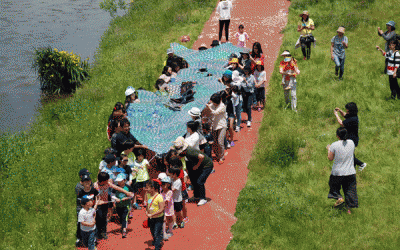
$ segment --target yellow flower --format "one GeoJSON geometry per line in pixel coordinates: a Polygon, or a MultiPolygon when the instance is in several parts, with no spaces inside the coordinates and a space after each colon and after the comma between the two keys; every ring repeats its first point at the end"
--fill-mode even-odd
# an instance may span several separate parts
{"type": "Polygon", "coordinates": [[[50,64],[45,64],[46,67],[50,66],[48,65],[50,64]]]}
{"type": "Polygon", "coordinates": [[[55,64],[51,64],[52,68],[54,65],[55,64]]]}
{"type": "Polygon", "coordinates": [[[54,75],[49,76],[52,77],[54,77],[54,75]]]}
{"type": "Polygon", "coordinates": [[[79,71],[80,69],[82,72],[83,69],[79,67],[79,71]]]}
{"type": "Polygon", "coordinates": [[[58,51],[55,47],[54,50],[55,52],[59,52],[58,51]]]}

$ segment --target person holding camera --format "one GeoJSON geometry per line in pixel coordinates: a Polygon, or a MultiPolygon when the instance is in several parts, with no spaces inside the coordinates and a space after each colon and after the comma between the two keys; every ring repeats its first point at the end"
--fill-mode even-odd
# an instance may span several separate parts
{"type": "MultiPolygon", "coordinates": [[[[380,27],[376,28],[378,29],[378,36],[381,36],[386,41],[385,46],[385,52],[389,52],[389,41],[395,38],[396,37],[395,26],[395,22],[393,21],[389,21],[386,25],[387,31],[383,32],[380,27]]],[[[388,61],[386,58],[385,63],[385,65],[384,74],[388,73],[387,72],[388,61]]]]}

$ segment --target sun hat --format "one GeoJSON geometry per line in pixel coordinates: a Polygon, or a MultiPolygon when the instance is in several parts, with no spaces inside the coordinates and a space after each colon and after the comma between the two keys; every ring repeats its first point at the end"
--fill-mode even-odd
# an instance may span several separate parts
{"type": "Polygon", "coordinates": [[[198,49],[199,50],[204,50],[208,49],[207,45],[204,43],[202,43],[198,49]]]}
{"type": "Polygon", "coordinates": [[[79,176],[88,175],[92,174],[85,168],[81,169],[79,172],[79,176]]]}
{"type": "Polygon", "coordinates": [[[232,59],[228,62],[231,63],[238,63],[238,58],[230,58],[232,59]]]}
{"type": "Polygon", "coordinates": [[[91,180],[91,179],[90,175],[86,174],[82,176],[81,180],[82,182],[87,180],[91,180]]]}
{"type": "Polygon", "coordinates": [[[126,179],[126,175],[123,173],[119,173],[121,174],[118,174],[115,180],[117,182],[122,181],[126,179]]]}
{"type": "Polygon", "coordinates": [[[189,115],[198,117],[199,115],[200,117],[201,113],[200,109],[196,107],[192,107],[188,112],[189,115]]]}
{"type": "Polygon", "coordinates": [[[158,175],[158,179],[162,180],[163,178],[167,177],[167,174],[163,172],[162,172],[158,175]]]}
{"type": "Polygon", "coordinates": [[[135,94],[135,88],[131,87],[128,87],[125,92],[125,96],[129,96],[133,94],[134,92],[135,94]]]}
{"type": "Polygon", "coordinates": [[[170,49],[167,49],[167,54],[175,53],[174,52],[172,48],[168,48],[170,49]]]}
{"type": "Polygon", "coordinates": [[[345,28],[343,27],[339,27],[337,30],[337,32],[343,33],[344,35],[345,31],[345,28]]]}
{"type": "Polygon", "coordinates": [[[246,48],[244,48],[243,51],[240,51],[240,54],[248,54],[249,56],[250,52],[250,49],[246,48]]]}
{"type": "Polygon", "coordinates": [[[166,176],[160,180],[162,181],[160,182],[165,183],[172,183],[171,178],[167,176],[166,176]]]}
{"type": "Polygon", "coordinates": [[[301,16],[305,15],[309,16],[309,12],[308,11],[304,11],[298,16],[303,17],[301,16]]]}
{"type": "Polygon", "coordinates": [[[257,60],[256,63],[256,65],[263,65],[262,61],[261,60],[257,60]]]}
{"type": "Polygon", "coordinates": [[[281,55],[282,56],[291,56],[290,52],[285,50],[281,55]]]}
{"type": "Polygon", "coordinates": [[[226,70],[223,74],[223,76],[228,77],[226,78],[232,79],[232,71],[230,70],[226,70]]]}
{"type": "Polygon", "coordinates": [[[188,145],[185,140],[182,136],[180,136],[172,143],[174,143],[174,147],[178,154],[180,154],[187,149],[188,145]]]}
{"type": "Polygon", "coordinates": [[[88,202],[94,198],[94,195],[85,195],[80,199],[81,205],[84,205],[88,202]]]}
{"type": "Polygon", "coordinates": [[[234,58],[238,58],[238,55],[235,53],[231,53],[230,58],[229,56],[230,59],[234,58]]]}
{"type": "Polygon", "coordinates": [[[213,47],[221,45],[219,44],[221,43],[217,40],[213,40],[210,46],[213,47]]]}
{"type": "Polygon", "coordinates": [[[393,21],[389,21],[389,22],[385,24],[388,25],[389,25],[393,27],[394,28],[395,28],[395,24],[397,24],[393,21]]]}

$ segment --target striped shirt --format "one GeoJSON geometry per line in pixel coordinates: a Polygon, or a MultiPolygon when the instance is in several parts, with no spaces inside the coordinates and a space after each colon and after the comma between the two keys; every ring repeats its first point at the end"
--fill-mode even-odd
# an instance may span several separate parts
{"type": "Polygon", "coordinates": [[[400,64],[400,55],[398,51],[394,51],[390,50],[391,51],[385,52],[385,56],[388,61],[387,70],[387,74],[389,75],[393,75],[394,73],[395,68],[398,68],[400,64]]]}

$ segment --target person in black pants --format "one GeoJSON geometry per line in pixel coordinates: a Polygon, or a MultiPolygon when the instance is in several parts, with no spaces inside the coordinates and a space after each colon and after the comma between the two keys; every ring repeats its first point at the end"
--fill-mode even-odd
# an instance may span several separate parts
{"type": "MultiPolygon", "coordinates": [[[[349,139],[353,140],[356,148],[357,146],[359,141],[358,132],[359,123],[358,116],[358,108],[356,104],[357,103],[352,102],[345,104],[346,112],[342,111],[341,109],[336,107],[334,111],[334,113],[339,124],[347,129],[347,139],[349,139]],[[338,113],[339,113],[346,119],[342,121],[338,113]]],[[[358,170],[361,171],[365,168],[367,164],[361,161],[354,156],[354,165],[358,165],[359,166],[358,170]]]]}
{"type": "Polygon", "coordinates": [[[216,11],[219,15],[219,41],[221,41],[222,36],[222,32],[225,26],[225,34],[226,42],[230,41],[229,40],[229,28],[231,15],[232,5],[231,0],[221,0],[217,7],[216,11]]]}

